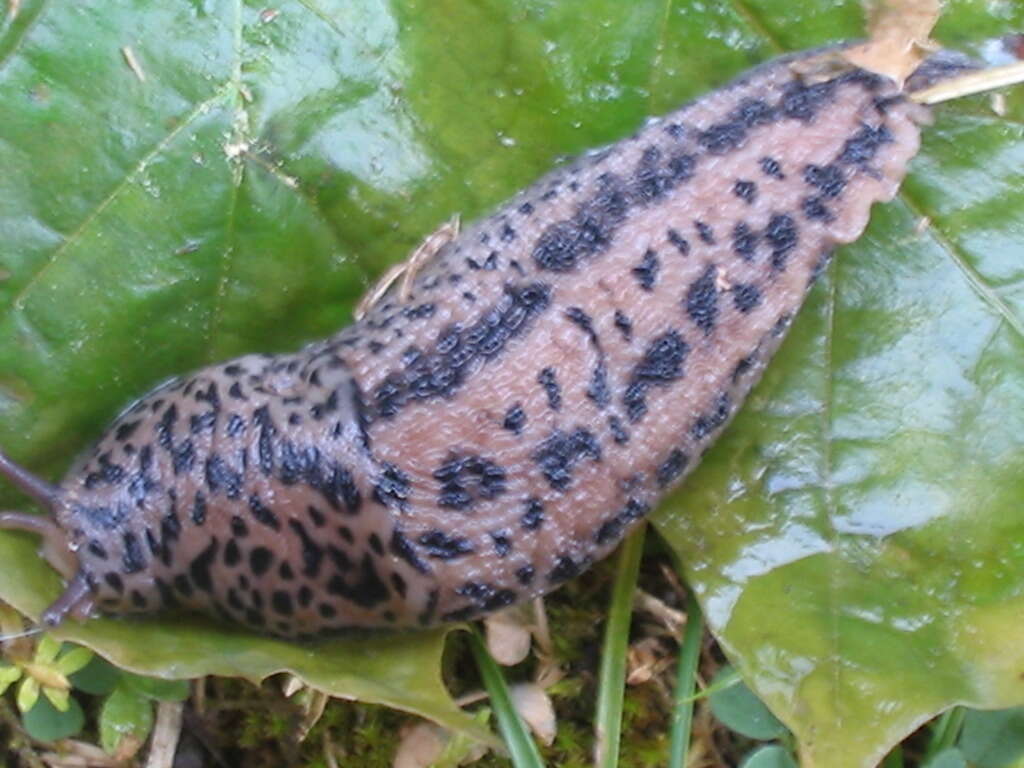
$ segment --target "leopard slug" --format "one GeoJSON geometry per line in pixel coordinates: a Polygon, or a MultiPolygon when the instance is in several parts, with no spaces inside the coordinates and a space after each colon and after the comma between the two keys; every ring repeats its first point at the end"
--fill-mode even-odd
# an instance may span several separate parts
{"type": "Polygon", "coordinates": [[[0,455],[1,473],[53,511],[52,518],[10,512],[0,516],[0,526],[42,533],[45,555],[69,580],[65,593],[43,615],[51,625],[69,614],[150,612],[173,608],[203,612],[270,634],[300,639],[355,627],[411,627],[469,619],[551,590],[609,552],[697,463],[756,382],[833,248],[862,234],[873,202],[892,199],[919,144],[919,127],[930,114],[884,77],[857,68],[816,84],[803,81],[791,65],[807,53],[770,61],[614,145],[562,166],[442,246],[418,269],[407,296],[385,295],[360,321],[293,354],[244,356],[165,383],[127,409],[57,487],[51,487],[0,455]]]}

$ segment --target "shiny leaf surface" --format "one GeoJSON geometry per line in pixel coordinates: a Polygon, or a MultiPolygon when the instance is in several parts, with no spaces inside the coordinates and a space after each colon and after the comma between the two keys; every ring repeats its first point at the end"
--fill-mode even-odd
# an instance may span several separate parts
{"type": "MultiPolygon", "coordinates": [[[[860,7],[852,0],[734,2],[573,0],[305,0],[270,6],[223,0],[93,6],[22,0],[15,18],[0,21],[0,443],[33,469],[55,479],[122,406],[166,377],[245,351],[278,351],[330,332],[345,321],[367,282],[457,210],[469,221],[547,169],[560,157],[626,135],[647,115],[666,111],[775,53],[860,35],[860,7]]],[[[983,97],[943,107],[899,200],[876,212],[867,236],[837,256],[764,381],[721,443],[656,521],[685,564],[715,630],[750,684],[796,735],[808,765],[867,766],[916,724],[955,701],[989,707],[1023,702],[1024,644],[1014,641],[1024,593],[1024,447],[1024,294],[1021,269],[1024,106],[1018,92],[999,119],[983,97]]],[[[67,626],[62,634],[137,672],[172,677],[230,673],[256,679],[288,669],[323,690],[420,712],[453,727],[474,728],[442,689],[438,668],[444,632],[352,639],[311,649],[254,637],[206,622],[156,619],[67,626]]],[[[60,588],[26,536],[0,534],[0,597],[35,616],[60,588]]],[[[936,36],[954,45],[1024,27],[1024,12],[1016,3],[952,1],[936,36]]],[[[22,501],[6,490],[0,503],[11,508],[22,501]]]]}

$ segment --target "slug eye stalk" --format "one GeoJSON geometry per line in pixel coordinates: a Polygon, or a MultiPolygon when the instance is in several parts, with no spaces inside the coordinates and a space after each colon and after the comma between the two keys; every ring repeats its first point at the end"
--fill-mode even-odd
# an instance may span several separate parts
{"type": "Polygon", "coordinates": [[[59,488],[48,483],[0,452],[0,475],[51,514],[39,515],[10,511],[0,512],[0,529],[17,530],[39,535],[42,540],[41,552],[44,558],[68,580],[68,586],[62,594],[41,616],[42,623],[51,626],[59,624],[64,617],[69,614],[77,618],[87,618],[93,607],[88,583],[84,573],[79,568],[78,559],[70,548],[67,535],[57,522],[56,516],[64,501],[63,494],[59,488]]]}

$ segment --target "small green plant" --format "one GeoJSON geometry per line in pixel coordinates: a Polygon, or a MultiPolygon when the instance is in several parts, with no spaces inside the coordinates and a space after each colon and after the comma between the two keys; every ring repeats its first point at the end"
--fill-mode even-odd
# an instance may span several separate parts
{"type": "Polygon", "coordinates": [[[189,695],[188,681],[168,681],[148,678],[119,670],[86,648],[59,641],[49,634],[42,634],[35,643],[10,644],[4,651],[5,661],[0,663],[0,696],[12,688],[15,692],[15,702],[27,734],[39,742],[52,742],[78,735],[85,728],[85,713],[74,695],[75,691],[102,697],[98,719],[99,742],[105,751],[119,759],[126,759],[135,754],[148,738],[154,722],[154,701],[181,701],[189,695]]]}

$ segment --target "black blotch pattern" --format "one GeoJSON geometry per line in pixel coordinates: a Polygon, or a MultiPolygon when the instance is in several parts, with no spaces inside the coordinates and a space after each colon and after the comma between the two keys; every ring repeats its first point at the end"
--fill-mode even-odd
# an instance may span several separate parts
{"type": "Polygon", "coordinates": [[[301,522],[292,518],[289,522],[289,526],[299,538],[301,547],[301,556],[303,563],[302,574],[311,579],[318,575],[324,556],[323,548],[310,536],[301,522]]]}
{"type": "Polygon", "coordinates": [[[539,499],[532,497],[525,501],[525,508],[520,521],[523,528],[530,531],[536,530],[543,524],[544,518],[544,505],[539,499]]]}
{"type": "Polygon", "coordinates": [[[592,373],[591,379],[586,392],[586,396],[597,405],[598,408],[603,409],[611,402],[611,392],[608,377],[608,369],[603,359],[595,367],[592,373]]]}
{"type": "Polygon", "coordinates": [[[656,474],[656,479],[659,486],[664,488],[671,484],[681,473],[688,463],[688,457],[684,452],[677,448],[671,451],[666,459],[658,468],[656,474]]]}
{"type": "Polygon", "coordinates": [[[279,440],[278,444],[279,448],[277,479],[285,486],[290,486],[301,482],[319,493],[327,504],[335,511],[343,511],[351,515],[358,515],[362,504],[362,495],[350,470],[331,459],[315,445],[301,446],[289,440],[279,440]]]}
{"type": "Polygon", "coordinates": [[[359,569],[359,578],[354,584],[348,584],[340,574],[334,574],[327,585],[328,592],[342,597],[363,608],[370,609],[389,599],[390,591],[377,572],[372,557],[369,553],[365,553],[361,561],[359,569]]]}
{"type": "MultiPolygon", "coordinates": [[[[479,612],[486,612],[493,611],[511,604],[515,601],[516,596],[514,591],[506,589],[500,589],[490,584],[478,582],[466,582],[454,591],[461,596],[467,597],[474,602],[474,612],[466,614],[466,618],[479,612]]],[[[447,613],[444,618],[454,618],[461,615],[466,609],[462,611],[453,612],[456,616],[447,613]]]]}
{"type": "Polygon", "coordinates": [[[513,549],[513,545],[510,537],[508,531],[498,531],[489,533],[493,542],[495,550],[495,554],[500,558],[506,557],[513,549]]]}
{"type": "Polygon", "coordinates": [[[840,163],[862,166],[866,165],[873,160],[879,150],[883,145],[893,142],[895,137],[884,123],[876,127],[865,124],[849,139],[845,143],[838,159],[840,163]]]}
{"type": "Polygon", "coordinates": [[[716,282],[717,268],[713,263],[707,267],[700,277],[689,286],[685,301],[686,310],[689,317],[705,335],[709,335],[715,326],[718,313],[718,290],[716,282]]]}
{"type": "Polygon", "coordinates": [[[555,370],[550,367],[545,367],[538,373],[537,382],[544,390],[547,398],[549,407],[556,412],[561,409],[561,389],[558,383],[555,370]]]}
{"type": "Polygon", "coordinates": [[[629,499],[626,506],[603,522],[599,527],[595,535],[595,541],[599,546],[620,539],[626,526],[631,522],[644,516],[649,510],[649,506],[635,499],[629,499]]]}
{"type": "Polygon", "coordinates": [[[809,85],[799,80],[794,80],[785,86],[780,104],[781,110],[786,117],[804,122],[811,122],[823,106],[832,101],[835,88],[835,81],[827,81],[809,85]]]}
{"type": "Polygon", "coordinates": [[[560,583],[569,580],[578,574],[581,569],[581,565],[574,561],[572,557],[566,554],[558,555],[555,566],[548,574],[548,579],[550,583],[560,583]]]}
{"type": "Polygon", "coordinates": [[[537,463],[552,489],[563,491],[571,484],[574,466],[585,458],[596,462],[602,459],[600,445],[592,432],[582,427],[578,427],[569,433],[557,429],[538,446],[532,455],[533,460],[537,463]]]}
{"type": "Polygon", "coordinates": [[[535,571],[534,567],[529,564],[518,569],[515,574],[518,582],[524,586],[529,586],[532,582],[534,577],[535,571]]]}
{"type": "Polygon", "coordinates": [[[712,228],[705,222],[701,220],[695,220],[694,225],[697,231],[699,238],[706,244],[713,245],[716,241],[712,228]]]}
{"type": "Polygon", "coordinates": [[[731,411],[731,401],[728,393],[721,393],[717,398],[713,408],[696,419],[691,429],[691,434],[695,440],[702,440],[723,425],[727,420],[731,411]]]}
{"type": "Polygon", "coordinates": [[[452,453],[438,469],[433,472],[433,477],[441,484],[437,504],[443,508],[466,509],[471,507],[480,500],[490,500],[496,498],[505,492],[507,475],[505,469],[489,459],[476,455],[461,455],[452,453]]]}
{"type": "Polygon", "coordinates": [[[642,205],[650,204],[661,199],[679,184],[692,178],[697,158],[688,154],[675,154],[663,166],[662,161],[662,152],[658,147],[650,146],[645,149],[633,175],[629,201],[635,201],[642,205]]]}
{"type": "Polygon", "coordinates": [[[630,438],[629,434],[619,417],[615,415],[611,415],[608,420],[609,428],[614,442],[619,445],[624,445],[628,443],[630,438]]]}
{"type": "Polygon", "coordinates": [[[400,529],[396,528],[393,532],[389,545],[389,549],[392,553],[404,560],[412,567],[419,572],[426,575],[430,570],[426,563],[421,560],[416,553],[412,544],[400,529]]]}
{"type": "Polygon", "coordinates": [[[758,191],[756,183],[750,180],[745,180],[741,179],[736,181],[733,187],[733,192],[735,196],[749,204],[753,204],[756,200],[758,191]]]}
{"type": "Polygon", "coordinates": [[[270,549],[260,546],[253,549],[249,554],[249,567],[252,574],[258,577],[263,575],[269,570],[272,565],[274,560],[274,556],[270,549]]]}
{"type": "Polygon", "coordinates": [[[752,261],[756,253],[756,249],[761,236],[753,230],[748,223],[744,221],[739,221],[734,227],[732,235],[732,247],[734,252],[746,261],[752,261]]]}
{"type": "Polygon", "coordinates": [[[516,434],[520,434],[527,423],[527,417],[526,413],[522,407],[521,403],[515,403],[507,410],[502,424],[503,428],[516,434]]]}
{"type": "Polygon", "coordinates": [[[206,498],[202,491],[197,490],[195,494],[191,516],[192,521],[195,525],[199,526],[203,525],[206,519],[207,507],[206,498]]]}
{"type": "Polygon", "coordinates": [[[275,531],[279,531],[281,527],[280,521],[278,517],[270,508],[263,504],[260,498],[255,495],[250,495],[248,502],[249,509],[255,519],[263,525],[275,531]]]}
{"type": "Polygon", "coordinates": [[[833,220],[834,216],[830,209],[824,203],[822,197],[818,196],[806,197],[802,202],[801,206],[805,216],[810,220],[819,220],[827,223],[833,220]]]}
{"type": "Polygon", "coordinates": [[[628,342],[632,340],[632,322],[626,314],[617,308],[614,315],[614,325],[619,330],[622,335],[624,340],[628,342]]]}
{"type": "Polygon", "coordinates": [[[630,374],[630,380],[623,398],[629,420],[634,422],[639,420],[647,411],[646,395],[651,386],[666,386],[683,376],[683,365],[690,348],[677,330],[669,330],[653,340],[645,351],[643,357],[630,374]]]}
{"type": "Polygon", "coordinates": [[[685,256],[689,255],[690,249],[690,245],[687,239],[680,234],[675,228],[669,228],[667,231],[667,239],[678,251],[681,255],[685,256]]]}
{"type": "Polygon", "coordinates": [[[146,563],[142,548],[135,533],[129,531],[124,533],[122,538],[123,548],[122,561],[123,571],[127,574],[137,573],[145,569],[146,563]]]}
{"type": "Polygon", "coordinates": [[[509,340],[524,332],[529,321],[547,308],[550,300],[550,287],[542,282],[518,286],[505,284],[503,297],[489,310],[467,327],[448,325],[439,332],[432,350],[423,353],[408,361],[402,370],[391,371],[376,388],[374,394],[377,412],[384,418],[392,417],[409,404],[434,398],[452,396],[465,381],[473,364],[477,361],[494,359],[503,351],[509,340]]]}
{"type": "Polygon", "coordinates": [[[212,576],[210,570],[215,562],[219,548],[219,542],[217,537],[211,537],[209,544],[200,554],[193,559],[189,566],[188,574],[196,588],[208,593],[213,591],[212,576]]]}
{"type": "Polygon", "coordinates": [[[759,161],[762,172],[767,176],[779,180],[784,180],[786,177],[782,170],[781,165],[778,160],[769,156],[764,156],[759,161]]]}
{"type": "Polygon", "coordinates": [[[381,472],[374,485],[373,499],[383,506],[396,506],[403,509],[408,499],[410,485],[408,477],[401,469],[390,463],[384,461],[381,465],[381,472]]]}
{"type": "Polygon", "coordinates": [[[847,183],[845,175],[841,168],[834,164],[823,166],[808,164],[804,170],[804,179],[807,184],[818,189],[825,198],[834,199],[841,195],[847,183]]]}
{"type": "Polygon", "coordinates": [[[542,270],[557,272],[567,272],[576,268],[580,261],[602,252],[608,248],[617,228],[625,220],[630,203],[628,190],[622,180],[614,174],[606,173],[598,178],[599,189],[592,198],[581,204],[573,217],[553,223],[540,234],[533,249],[532,256],[537,267],[542,270]]]}
{"type": "Polygon", "coordinates": [[[219,454],[214,454],[207,458],[205,469],[205,480],[209,491],[213,494],[219,494],[222,490],[228,499],[236,499],[240,496],[242,488],[242,475],[227,464],[219,454]]]}
{"type": "Polygon", "coordinates": [[[437,559],[448,560],[454,559],[464,555],[472,553],[474,549],[471,541],[467,538],[459,536],[450,536],[439,530],[435,530],[422,534],[417,541],[427,552],[429,556],[437,559]]]}
{"type": "Polygon", "coordinates": [[[752,284],[738,284],[733,287],[733,293],[734,305],[740,312],[745,314],[750,312],[760,304],[761,300],[761,293],[757,286],[752,284]]]}
{"type": "Polygon", "coordinates": [[[658,257],[655,251],[648,249],[644,254],[637,266],[633,267],[631,271],[634,277],[642,290],[649,292],[653,291],[658,275],[660,265],[658,257]]]}
{"type": "Polygon", "coordinates": [[[771,264],[773,268],[780,270],[784,269],[790,254],[796,248],[798,241],[798,232],[796,223],[792,217],[787,214],[777,213],[772,215],[764,232],[764,237],[772,249],[771,264]]]}

